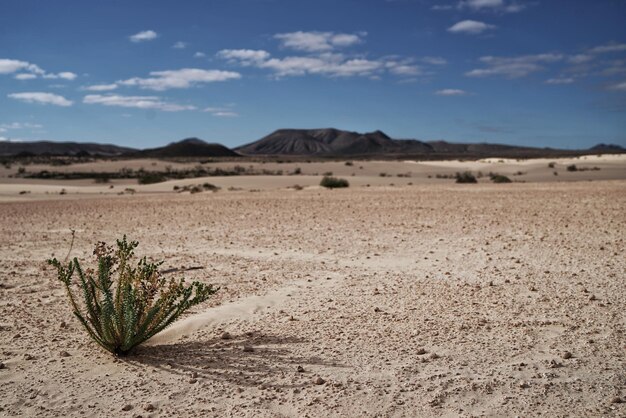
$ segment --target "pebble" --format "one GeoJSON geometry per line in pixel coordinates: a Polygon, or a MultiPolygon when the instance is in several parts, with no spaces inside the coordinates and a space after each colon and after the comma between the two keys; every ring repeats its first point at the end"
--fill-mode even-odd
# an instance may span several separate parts
{"type": "Polygon", "coordinates": [[[72,356],[66,351],[62,351],[58,354],[62,357],[67,357],[72,356]]]}
{"type": "Polygon", "coordinates": [[[418,355],[422,355],[427,353],[427,351],[423,348],[419,348],[418,350],[417,348],[416,354],[418,355]]]}
{"type": "Polygon", "coordinates": [[[624,402],[619,396],[617,396],[612,398],[611,403],[616,404],[624,402]]]}
{"type": "Polygon", "coordinates": [[[188,381],[190,382],[188,383],[193,384],[197,383],[197,379],[196,379],[193,378],[188,381]]]}
{"type": "Polygon", "coordinates": [[[24,359],[27,360],[32,360],[35,358],[32,355],[28,354],[24,354],[24,359]]]}
{"type": "Polygon", "coordinates": [[[243,347],[243,352],[252,352],[254,351],[253,347],[249,346],[248,347],[247,345],[243,347]]]}
{"type": "Polygon", "coordinates": [[[220,338],[224,340],[227,340],[232,338],[231,334],[229,332],[225,332],[221,334],[220,338]]]}
{"type": "Polygon", "coordinates": [[[127,405],[123,406],[121,410],[124,411],[129,411],[134,407],[130,404],[125,404],[127,405]]]}
{"type": "Polygon", "coordinates": [[[314,380],[314,384],[319,385],[323,385],[326,381],[322,378],[318,376],[314,380]]]}
{"type": "Polygon", "coordinates": [[[301,373],[305,372],[305,369],[301,366],[297,366],[297,372],[301,373]]]}
{"type": "Polygon", "coordinates": [[[382,312],[380,311],[382,310],[377,307],[375,307],[374,310],[374,312],[382,312]]]}
{"type": "Polygon", "coordinates": [[[151,412],[155,410],[156,409],[154,405],[150,403],[147,403],[144,407],[143,409],[148,412],[151,412]]]}
{"type": "Polygon", "coordinates": [[[6,367],[4,363],[0,362],[0,369],[5,369],[5,367],[6,367]]]}
{"type": "Polygon", "coordinates": [[[568,351],[564,351],[566,352],[563,352],[562,357],[564,359],[568,359],[572,358],[572,353],[568,351]]]}

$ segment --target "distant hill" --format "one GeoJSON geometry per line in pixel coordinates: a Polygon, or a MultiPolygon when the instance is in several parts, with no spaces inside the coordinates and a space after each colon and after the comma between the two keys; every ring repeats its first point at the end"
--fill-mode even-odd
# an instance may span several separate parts
{"type": "Polygon", "coordinates": [[[330,128],[326,129],[280,129],[256,141],[234,149],[240,153],[246,155],[296,155],[329,156],[385,155],[407,153],[425,153],[432,152],[432,148],[429,144],[415,140],[394,140],[381,131],[376,131],[369,133],[360,133],[330,128]]]}
{"type": "Polygon", "coordinates": [[[22,142],[0,141],[0,156],[32,155],[36,156],[43,155],[68,155],[73,156],[82,155],[105,156],[117,156],[136,151],[131,148],[107,144],[68,142],[39,141],[35,142],[22,142]]]}
{"type": "Polygon", "coordinates": [[[612,144],[605,144],[601,143],[599,144],[594,146],[588,149],[591,151],[601,153],[621,153],[626,152],[626,148],[623,147],[618,145],[612,144]]]}
{"type": "Polygon", "coordinates": [[[164,158],[189,157],[237,157],[239,154],[220,144],[214,143],[208,143],[197,138],[188,138],[178,142],[174,142],[162,147],[142,150],[137,152],[137,156],[145,157],[164,158]]]}

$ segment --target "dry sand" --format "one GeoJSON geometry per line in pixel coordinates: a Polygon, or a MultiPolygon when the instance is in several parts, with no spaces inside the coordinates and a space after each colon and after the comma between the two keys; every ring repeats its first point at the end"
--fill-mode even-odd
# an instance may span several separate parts
{"type": "MultiPolygon", "coordinates": [[[[110,196],[45,194],[45,184],[41,194],[11,196],[5,183],[0,190],[5,202],[0,204],[0,363],[0,416],[218,416],[273,417],[374,416],[381,417],[458,416],[626,416],[626,380],[626,180],[583,182],[457,185],[448,180],[402,187],[397,186],[354,187],[332,191],[315,188],[288,192],[281,184],[253,194],[247,191],[190,194],[162,193],[110,196]],[[63,290],[44,260],[52,255],[63,258],[70,243],[70,228],[78,232],[72,255],[91,260],[92,244],[101,239],[111,242],[124,233],[140,241],[139,253],[166,260],[164,267],[204,267],[184,273],[186,277],[221,285],[220,293],[126,359],[115,359],[92,343],[71,314],[63,290]]],[[[610,171],[571,173],[583,175],[610,171]]]]}

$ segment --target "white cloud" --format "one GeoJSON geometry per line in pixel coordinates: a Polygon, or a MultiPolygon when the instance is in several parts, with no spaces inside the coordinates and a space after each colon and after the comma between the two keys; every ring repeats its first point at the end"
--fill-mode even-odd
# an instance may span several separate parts
{"type": "Polygon", "coordinates": [[[30,64],[27,62],[17,60],[7,59],[0,59],[0,74],[10,74],[27,68],[30,64]]]}
{"type": "Polygon", "coordinates": [[[194,54],[194,58],[201,58],[206,57],[206,54],[203,52],[197,52],[194,54]]]}
{"type": "Polygon", "coordinates": [[[23,123],[19,122],[14,122],[10,123],[6,123],[0,124],[0,130],[4,132],[8,130],[34,129],[39,129],[43,127],[41,124],[35,124],[27,122],[23,123]]]}
{"type": "Polygon", "coordinates": [[[34,74],[28,73],[19,73],[14,76],[15,79],[20,80],[28,80],[37,78],[38,77],[34,74]]]}
{"type": "Polygon", "coordinates": [[[447,64],[447,60],[441,57],[424,57],[420,59],[422,60],[421,61],[427,64],[436,65],[445,65],[447,64]]]}
{"type": "MultiPolygon", "coordinates": [[[[219,117],[229,118],[230,117],[238,117],[239,115],[238,113],[234,111],[229,107],[207,107],[201,111],[211,113],[212,116],[219,117]]],[[[231,106],[233,105],[229,105],[227,106],[231,106]]]]}
{"type": "Polygon", "coordinates": [[[556,78],[551,78],[545,81],[546,84],[559,85],[566,84],[570,84],[575,82],[575,79],[570,77],[560,77],[556,78]]]}
{"type": "Polygon", "coordinates": [[[155,39],[159,36],[158,35],[155,31],[151,30],[145,30],[147,31],[142,31],[130,36],[129,39],[133,42],[137,43],[141,42],[148,41],[155,39]]]}
{"type": "Polygon", "coordinates": [[[69,72],[62,72],[55,74],[51,73],[45,74],[44,73],[43,78],[48,79],[58,79],[73,80],[78,77],[75,73],[69,72]]]}
{"type": "Polygon", "coordinates": [[[626,81],[620,83],[610,86],[610,88],[611,90],[622,91],[626,92],[626,81]]]}
{"type": "Polygon", "coordinates": [[[456,8],[460,10],[469,9],[474,12],[485,11],[512,13],[520,12],[526,8],[526,4],[519,3],[514,1],[494,0],[462,0],[457,3],[456,8]]]}
{"type": "Polygon", "coordinates": [[[563,59],[563,55],[557,54],[539,54],[535,55],[530,55],[515,57],[497,57],[489,56],[481,57],[480,61],[487,66],[487,68],[475,69],[465,73],[466,76],[471,77],[503,76],[507,78],[516,78],[523,77],[543,69],[542,63],[551,63],[559,61],[563,59]]]}
{"type": "Polygon", "coordinates": [[[83,90],[92,91],[109,91],[114,90],[118,88],[118,85],[114,83],[110,84],[104,84],[94,85],[88,86],[83,88],[83,90]]]}
{"type": "Polygon", "coordinates": [[[357,34],[352,34],[328,32],[308,32],[298,31],[296,32],[277,34],[273,37],[280,40],[283,47],[306,52],[319,52],[330,51],[337,48],[350,46],[363,42],[363,37],[367,35],[364,31],[357,34]]]}
{"type": "Polygon", "coordinates": [[[475,35],[491,29],[495,29],[494,25],[487,24],[483,22],[471,20],[465,20],[457,23],[447,29],[449,32],[457,34],[470,34],[475,35]]]}
{"type": "Polygon", "coordinates": [[[269,52],[262,50],[238,49],[235,50],[231,49],[220,50],[216,55],[220,58],[225,59],[233,63],[237,63],[241,65],[247,66],[257,64],[261,62],[266,61],[270,56],[269,52]]]}
{"type": "Polygon", "coordinates": [[[588,62],[592,60],[593,58],[592,56],[585,54],[576,54],[578,55],[573,55],[568,58],[568,62],[575,64],[580,64],[588,62]]]}
{"type": "Polygon", "coordinates": [[[102,95],[96,94],[94,95],[86,95],[83,99],[83,103],[88,104],[98,104],[106,106],[113,106],[129,108],[148,109],[152,109],[173,112],[188,110],[195,110],[196,106],[186,105],[181,105],[173,103],[164,102],[160,97],[154,96],[132,96],[110,95],[102,95]]]}
{"type": "Polygon", "coordinates": [[[179,41],[172,46],[172,48],[177,49],[184,49],[189,45],[185,42],[179,41]]]}
{"type": "Polygon", "coordinates": [[[436,91],[435,94],[441,96],[463,96],[469,94],[465,91],[460,89],[455,89],[447,88],[449,89],[444,89],[436,91]]]}
{"type": "Polygon", "coordinates": [[[604,53],[619,52],[626,51],[626,44],[618,44],[612,43],[614,44],[609,44],[601,46],[598,46],[591,49],[590,52],[595,53],[604,53]]]}
{"type": "Polygon", "coordinates": [[[149,89],[157,91],[161,91],[173,88],[188,88],[194,85],[202,83],[219,82],[242,78],[239,73],[230,71],[214,70],[208,70],[192,68],[183,68],[185,69],[162,71],[154,71],[149,74],[153,77],[147,78],[141,78],[137,77],[126,80],[119,81],[118,84],[129,86],[137,86],[143,89],[149,89]]]}
{"type": "Polygon", "coordinates": [[[50,93],[40,92],[24,92],[22,93],[13,93],[8,95],[7,97],[29,103],[49,104],[66,107],[70,106],[74,103],[67,99],[62,96],[50,93]]]}

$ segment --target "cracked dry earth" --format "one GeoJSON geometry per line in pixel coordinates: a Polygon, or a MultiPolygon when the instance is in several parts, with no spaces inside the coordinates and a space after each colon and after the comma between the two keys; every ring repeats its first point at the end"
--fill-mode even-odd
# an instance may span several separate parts
{"type": "Polygon", "coordinates": [[[626,210],[626,182],[620,181],[540,184],[418,186],[398,188],[245,192],[186,195],[146,195],[2,203],[0,241],[0,416],[161,416],[312,417],[337,416],[407,417],[424,416],[626,416],[626,210]],[[44,260],[53,254],[63,258],[69,247],[71,228],[78,232],[72,255],[91,259],[92,245],[99,240],[111,242],[125,233],[140,242],[138,253],[166,261],[164,268],[193,269],[183,273],[190,279],[206,280],[223,287],[216,296],[129,357],[116,360],[91,342],[71,314],[63,290],[44,260]]]}

